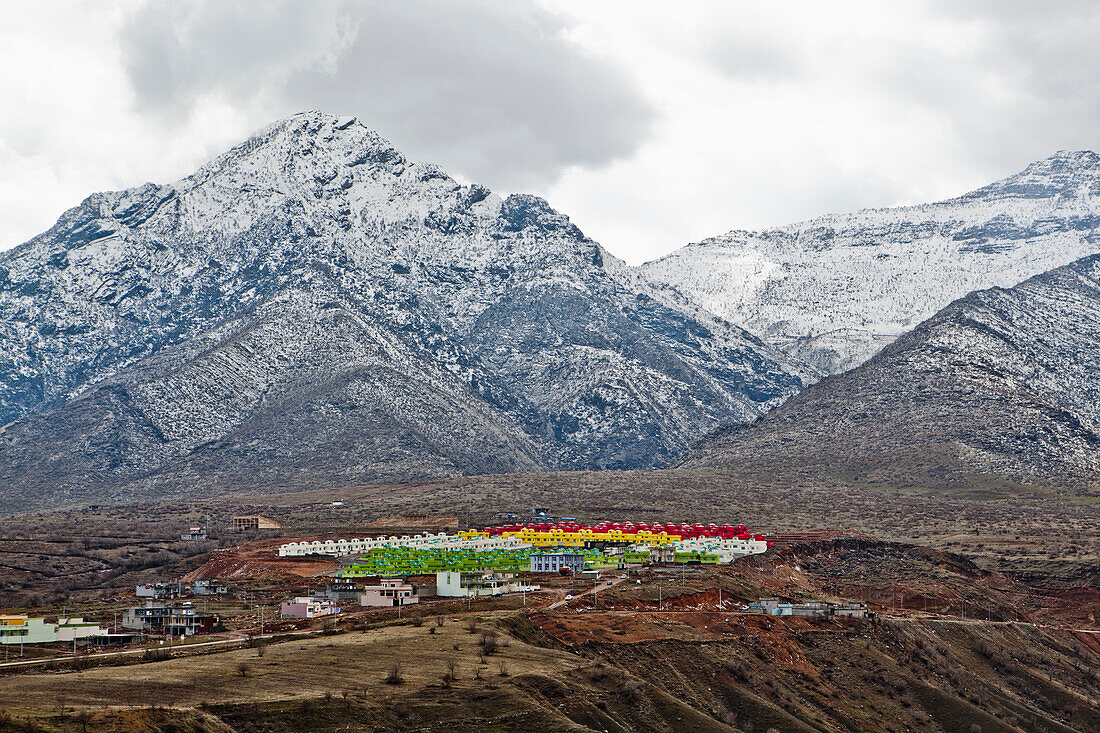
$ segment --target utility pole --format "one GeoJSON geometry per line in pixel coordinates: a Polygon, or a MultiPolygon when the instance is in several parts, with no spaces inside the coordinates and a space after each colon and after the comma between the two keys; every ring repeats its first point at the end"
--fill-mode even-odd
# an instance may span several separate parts
{"type": "Polygon", "coordinates": [[[260,608],[260,635],[262,636],[264,632],[264,608],[262,605],[260,608]]]}
{"type": "Polygon", "coordinates": [[[660,583],[658,584],[659,594],[659,611],[663,610],[663,602],[662,589],[660,583]]]}

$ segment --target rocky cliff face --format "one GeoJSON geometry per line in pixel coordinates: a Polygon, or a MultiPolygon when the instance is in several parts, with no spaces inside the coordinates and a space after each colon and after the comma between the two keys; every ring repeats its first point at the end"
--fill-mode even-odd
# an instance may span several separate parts
{"type": "Polygon", "coordinates": [[[781,402],[816,375],[742,330],[646,283],[537,197],[515,195],[502,199],[481,186],[461,186],[435,166],[414,162],[353,119],[306,112],[273,125],[176,184],[94,195],[63,215],[52,229],[0,258],[0,423],[0,477],[9,511],[29,500],[65,503],[353,481],[535,469],[644,467],[665,463],[699,436],[725,423],[742,422],[781,402]]]}
{"type": "Polygon", "coordinates": [[[686,466],[730,465],[749,458],[772,461],[779,471],[809,465],[830,473],[878,471],[881,475],[923,456],[941,470],[966,470],[1023,477],[1044,477],[1056,483],[1088,485],[1100,471],[1100,256],[1091,256],[1005,289],[993,288],[966,295],[894,342],[865,364],[849,372],[823,380],[749,426],[729,428],[700,442],[685,459],[686,466]]]}
{"type": "Polygon", "coordinates": [[[705,308],[747,328],[770,343],[830,374],[854,367],[953,300],[975,290],[996,286],[1005,287],[1100,250],[1100,156],[1088,151],[1060,153],[1033,164],[1020,173],[960,197],[938,203],[831,216],[764,232],[736,231],[686,247],[639,268],[652,281],[676,288],[705,308]]]}

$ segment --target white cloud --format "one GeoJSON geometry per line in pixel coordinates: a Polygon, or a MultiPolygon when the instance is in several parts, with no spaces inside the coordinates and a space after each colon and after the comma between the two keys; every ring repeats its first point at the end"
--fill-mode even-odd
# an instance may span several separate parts
{"type": "Polygon", "coordinates": [[[454,174],[504,190],[527,190],[543,195],[613,252],[635,263],[727,229],[777,225],[829,212],[953,196],[1016,170],[1061,148],[1096,148],[1100,122],[1100,47],[1092,41],[1100,7],[1083,1],[1037,12],[1029,2],[948,3],[932,1],[753,4],[719,2],[649,3],[621,0],[482,1],[177,3],[134,1],[109,4],[7,4],[0,13],[0,248],[13,245],[48,227],[61,211],[92,191],[176,179],[265,123],[309,106],[359,116],[416,158],[438,162],[454,174]]]}

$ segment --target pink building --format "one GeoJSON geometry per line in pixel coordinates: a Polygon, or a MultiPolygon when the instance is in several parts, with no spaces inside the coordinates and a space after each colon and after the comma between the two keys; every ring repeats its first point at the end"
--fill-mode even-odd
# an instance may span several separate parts
{"type": "Polygon", "coordinates": [[[334,601],[308,597],[297,597],[281,603],[281,616],[287,618],[308,619],[339,614],[339,609],[334,601]]]}
{"type": "Polygon", "coordinates": [[[360,596],[360,605],[370,607],[393,607],[417,604],[419,600],[416,587],[399,579],[384,580],[378,585],[364,586],[363,592],[360,596]]]}

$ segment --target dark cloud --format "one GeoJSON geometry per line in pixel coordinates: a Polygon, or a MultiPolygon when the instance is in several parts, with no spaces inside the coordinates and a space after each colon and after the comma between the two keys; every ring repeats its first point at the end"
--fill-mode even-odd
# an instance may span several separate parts
{"type": "Polygon", "coordinates": [[[220,95],[282,115],[308,108],[355,115],[418,159],[437,161],[463,175],[508,189],[546,184],[571,165],[597,166],[632,154],[648,134],[655,114],[622,72],[609,63],[584,54],[566,39],[567,21],[532,5],[504,2],[404,1],[400,2],[251,2],[191,4],[151,3],[131,21],[123,36],[127,70],[141,110],[171,118],[185,116],[193,103],[205,95],[220,95]]]}

